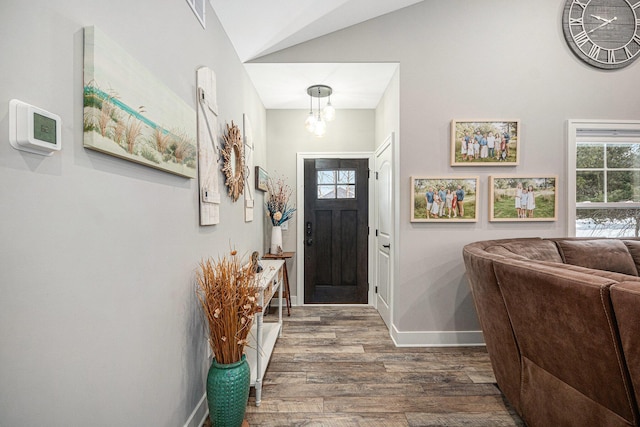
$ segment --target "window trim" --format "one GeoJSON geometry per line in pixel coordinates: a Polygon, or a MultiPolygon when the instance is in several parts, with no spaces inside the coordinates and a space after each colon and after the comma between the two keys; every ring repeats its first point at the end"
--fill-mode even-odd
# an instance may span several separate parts
{"type": "MultiPolygon", "coordinates": [[[[567,120],[567,185],[566,189],[567,199],[567,225],[568,235],[576,236],[576,210],[579,206],[576,202],[576,175],[577,145],[578,141],[583,142],[619,142],[622,137],[627,141],[631,139],[640,141],[640,121],[624,120],[567,120]]],[[[640,203],[580,203],[580,207],[587,208],[595,208],[605,206],[615,208],[629,208],[640,207],[640,203]]]]}

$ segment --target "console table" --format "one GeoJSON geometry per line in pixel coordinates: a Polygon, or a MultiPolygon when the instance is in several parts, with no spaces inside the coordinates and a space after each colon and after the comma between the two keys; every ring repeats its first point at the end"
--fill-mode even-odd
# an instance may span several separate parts
{"type": "Polygon", "coordinates": [[[284,260],[283,270],[284,286],[284,294],[287,305],[287,315],[290,316],[291,300],[289,282],[288,277],[288,273],[286,264],[286,260],[292,258],[296,252],[281,252],[283,253],[276,254],[268,253],[263,255],[263,259],[277,259],[284,260]]]}
{"type": "Polygon", "coordinates": [[[250,385],[255,388],[255,403],[258,407],[261,402],[262,381],[278,337],[281,335],[282,325],[283,281],[283,260],[262,260],[260,263],[264,270],[258,274],[258,280],[260,290],[259,297],[259,304],[264,311],[277,291],[279,300],[278,321],[263,322],[263,312],[256,313],[251,332],[248,337],[249,343],[245,348],[246,357],[250,367],[251,380],[250,385]]]}

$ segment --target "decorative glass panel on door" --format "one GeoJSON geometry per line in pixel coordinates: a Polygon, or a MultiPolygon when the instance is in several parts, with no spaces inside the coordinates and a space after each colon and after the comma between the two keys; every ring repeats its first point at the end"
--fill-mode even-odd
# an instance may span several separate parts
{"type": "Polygon", "coordinates": [[[317,183],[320,184],[335,184],[336,182],[336,175],[334,170],[319,170],[321,171],[317,171],[317,183]]]}
{"type": "Polygon", "coordinates": [[[336,169],[334,170],[323,170],[317,171],[317,179],[318,199],[356,199],[356,171],[352,169],[336,169]]]}
{"type": "Polygon", "coordinates": [[[354,199],[355,197],[355,185],[338,185],[337,188],[337,198],[342,199],[354,199]]]}
{"type": "Polygon", "coordinates": [[[318,199],[335,199],[336,197],[335,190],[335,185],[319,185],[317,186],[318,194],[318,199]]]}
{"type": "Polygon", "coordinates": [[[338,177],[337,183],[340,184],[355,184],[355,170],[339,170],[337,171],[338,177]]]}

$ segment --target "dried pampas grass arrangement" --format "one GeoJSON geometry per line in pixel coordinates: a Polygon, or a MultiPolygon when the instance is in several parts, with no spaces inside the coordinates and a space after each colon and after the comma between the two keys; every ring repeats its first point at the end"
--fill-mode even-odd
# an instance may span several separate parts
{"type": "Polygon", "coordinates": [[[249,264],[243,267],[236,251],[232,250],[229,256],[224,256],[216,261],[209,259],[200,262],[197,277],[197,295],[208,322],[210,347],[218,364],[227,364],[240,361],[243,353],[255,314],[262,310],[258,304],[259,290],[255,269],[249,264]]]}

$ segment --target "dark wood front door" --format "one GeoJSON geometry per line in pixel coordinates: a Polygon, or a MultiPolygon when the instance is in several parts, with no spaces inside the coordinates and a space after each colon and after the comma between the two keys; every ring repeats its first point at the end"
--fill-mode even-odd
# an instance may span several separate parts
{"type": "Polygon", "coordinates": [[[304,159],[304,196],[305,282],[304,302],[308,304],[319,303],[336,303],[367,304],[368,289],[368,159],[304,159]]]}

